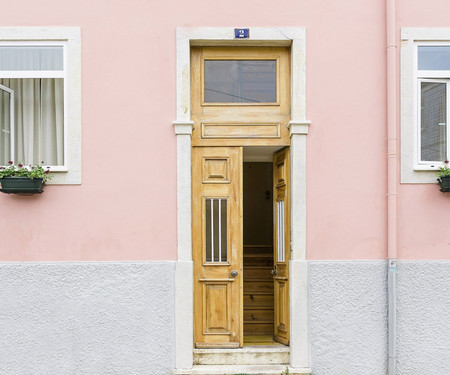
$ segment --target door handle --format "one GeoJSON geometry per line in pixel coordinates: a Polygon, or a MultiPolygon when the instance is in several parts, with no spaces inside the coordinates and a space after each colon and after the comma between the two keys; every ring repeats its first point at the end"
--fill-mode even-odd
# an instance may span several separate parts
{"type": "Polygon", "coordinates": [[[278,273],[277,269],[275,268],[270,271],[273,276],[276,276],[278,273]]]}
{"type": "Polygon", "coordinates": [[[231,275],[232,277],[236,277],[238,275],[238,271],[234,270],[232,272],[231,270],[231,275]]]}

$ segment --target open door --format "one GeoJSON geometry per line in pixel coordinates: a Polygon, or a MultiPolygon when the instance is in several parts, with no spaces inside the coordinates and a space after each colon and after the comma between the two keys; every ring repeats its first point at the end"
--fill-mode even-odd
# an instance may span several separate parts
{"type": "Polygon", "coordinates": [[[236,348],[243,346],[243,321],[242,228],[242,176],[243,154],[242,147],[194,147],[192,151],[193,234],[194,284],[194,339],[196,348],[236,348]]]}
{"type": "Polygon", "coordinates": [[[274,178],[274,206],[273,210],[274,214],[274,268],[272,272],[274,281],[274,340],[285,345],[289,345],[289,270],[290,248],[290,211],[289,194],[290,190],[289,181],[289,148],[286,148],[274,154],[273,168],[274,178]]]}

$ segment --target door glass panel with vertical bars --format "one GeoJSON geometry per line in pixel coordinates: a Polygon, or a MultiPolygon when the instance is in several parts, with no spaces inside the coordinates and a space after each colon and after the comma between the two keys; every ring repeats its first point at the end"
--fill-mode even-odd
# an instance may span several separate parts
{"type": "Polygon", "coordinates": [[[277,240],[277,261],[280,262],[284,262],[285,260],[285,237],[284,239],[285,228],[284,201],[280,201],[278,202],[277,203],[277,235],[278,233],[277,240]]]}
{"type": "Polygon", "coordinates": [[[206,256],[206,262],[227,262],[227,198],[207,198],[205,202],[205,215],[206,219],[205,222],[206,226],[205,230],[206,256]]]}

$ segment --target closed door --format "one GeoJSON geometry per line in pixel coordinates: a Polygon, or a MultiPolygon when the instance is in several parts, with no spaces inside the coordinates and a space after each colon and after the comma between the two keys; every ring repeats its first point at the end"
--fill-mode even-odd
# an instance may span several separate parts
{"type": "Polygon", "coordinates": [[[274,286],[274,340],[289,346],[289,270],[290,248],[290,216],[289,193],[289,148],[285,148],[274,155],[273,167],[274,179],[274,266],[273,274],[274,286]]]}
{"type": "Polygon", "coordinates": [[[199,348],[235,348],[243,346],[243,320],[242,233],[242,147],[194,147],[192,151],[193,226],[194,291],[194,336],[195,346],[199,348]]]}

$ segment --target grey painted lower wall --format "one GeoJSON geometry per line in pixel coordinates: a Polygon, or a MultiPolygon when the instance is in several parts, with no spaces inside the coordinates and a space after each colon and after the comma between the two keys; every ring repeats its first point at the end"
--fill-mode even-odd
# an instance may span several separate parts
{"type": "MultiPolygon", "coordinates": [[[[143,374],[162,375],[171,374],[174,367],[174,262],[100,263],[0,263],[0,375],[78,374],[100,375],[111,374],[143,374]]],[[[359,261],[349,262],[309,261],[311,367],[314,375],[381,375],[387,372],[387,263],[383,261],[359,261]]],[[[397,375],[448,375],[450,367],[450,261],[430,262],[399,262],[397,276],[397,375]]]]}
{"type": "Polygon", "coordinates": [[[309,262],[310,292],[310,323],[311,367],[314,375],[381,375],[387,372],[387,263],[383,261],[355,261],[349,262],[331,261],[309,262]]]}
{"type": "Polygon", "coordinates": [[[444,375],[450,374],[450,261],[445,261],[413,261],[409,262],[399,262],[397,274],[397,370],[398,375],[419,375],[423,374],[444,375]]]}
{"type": "MultiPolygon", "coordinates": [[[[311,365],[314,375],[380,375],[387,373],[387,263],[383,261],[355,261],[349,262],[315,261],[309,263],[310,295],[310,327],[311,365]]],[[[397,375],[420,375],[424,374],[443,375],[450,375],[450,261],[399,261],[397,272],[397,375]]]]}
{"type": "Polygon", "coordinates": [[[144,374],[161,375],[170,374],[174,366],[174,262],[112,263],[0,263],[0,371],[1,375],[74,374],[121,374],[144,374]]]}

